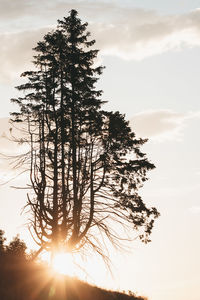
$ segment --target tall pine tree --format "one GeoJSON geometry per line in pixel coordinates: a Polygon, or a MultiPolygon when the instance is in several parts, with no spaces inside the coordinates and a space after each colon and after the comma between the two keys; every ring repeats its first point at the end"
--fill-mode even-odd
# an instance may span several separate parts
{"type": "Polygon", "coordinates": [[[11,114],[13,121],[26,123],[26,137],[23,142],[30,144],[30,151],[23,159],[29,163],[30,168],[31,192],[28,196],[28,205],[32,211],[31,228],[33,237],[41,248],[53,252],[62,247],[70,251],[77,251],[83,248],[91,248],[104,257],[104,248],[102,242],[105,237],[114,244],[118,244],[121,238],[121,232],[114,228],[119,225],[125,228],[130,225],[133,230],[138,230],[142,241],[147,242],[153,226],[154,220],[159,214],[155,208],[147,208],[138,194],[138,190],[147,179],[146,172],[154,168],[140,148],[146,141],[141,139],[136,139],[123,115],[118,112],[110,112],[102,110],[101,91],[96,89],[95,85],[102,71],[102,67],[97,67],[93,65],[99,51],[92,49],[95,41],[90,39],[90,34],[87,30],[87,23],[82,23],[77,15],[77,11],[72,10],[67,18],[58,21],[57,29],[44,36],[35,49],[34,63],[36,70],[23,73],[23,77],[27,78],[27,83],[21,85],[16,88],[24,92],[26,96],[11,100],[19,105],[20,111],[11,114]]]}

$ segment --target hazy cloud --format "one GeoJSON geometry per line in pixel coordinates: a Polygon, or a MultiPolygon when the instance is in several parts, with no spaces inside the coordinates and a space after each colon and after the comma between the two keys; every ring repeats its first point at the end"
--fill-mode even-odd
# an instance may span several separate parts
{"type": "Polygon", "coordinates": [[[31,49],[42,36],[48,31],[46,27],[52,26],[58,17],[61,18],[72,8],[76,8],[80,13],[80,17],[89,22],[89,29],[97,42],[96,46],[101,50],[101,54],[106,55],[114,55],[126,59],[134,59],[138,60],[153,55],[159,54],[168,51],[181,49],[185,47],[191,47],[200,46],[200,10],[196,10],[183,15],[178,15],[162,16],[153,11],[149,11],[130,7],[120,7],[116,2],[94,1],[50,1],[44,0],[38,8],[39,1],[29,2],[25,0],[18,0],[12,1],[0,0],[1,7],[0,16],[4,21],[11,19],[10,25],[14,22],[20,32],[15,33],[11,27],[6,34],[1,33],[0,58],[1,69],[0,74],[1,79],[8,80],[20,72],[25,70],[32,58],[32,53],[31,49]],[[19,18],[23,18],[26,17],[26,22],[19,22],[19,18]],[[44,28],[38,29],[39,25],[44,28]],[[31,21],[27,21],[28,17],[31,21]]]}
{"type": "Polygon", "coordinates": [[[200,111],[196,112],[184,113],[177,113],[170,110],[151,110],[149,111],[145,111],[134,115],[130,122],[131,127],[138,136],[149,138],[152,140],[157,140],[161,141],[168,140],[181,140],[183,135],[183,130],[187,123],[187,120],[195,118],[200,118],[200,111]]]}
{"type": "Polygon", "coordinates": [[[23,16],[32,12],[33,12],[33,6],[32,2],[25,0],[17,0],[13,1],[5,0],[0,0],[0,8],[1,6],[0,15],[1,21],[6,20],[7,20],[23,16]]]}
{"type": "Polygon", "coordinates": [[[117,55],[125,59],[134,59],[139,60],[149,56],[162,53],[171,50],[178,50],[187,47],[200,46],[200,40],[199,36],[200,30],[200,9],[181,16],[161,16],[151,11],[145,11],[141,9],[131,9],[123,8],[117,18],[111,22],[106,22],[99,24],[98,23],[93,25],[97,40],[104,54],[117,55]]]}
{"type": "Polygon", "coordinates": [[[28,68],[30,68],[31,63],[33,54],[32,48],[36,45],[37,41],[41,39],[45,33],[49,32],[49,28],[43,28],[37,30],[20,32],[18,33],[12,33],[0,34],[0,38],[1,42],[0,47],[0,63],[1,67],[0,74],[0,80],[5,82],[15,78],[28,68]]]}
{"type": "MultiPolygon", "coordinates": [[[[59,14],[61,14],[61,18],[64,12],[66,14],[72,9],[76,9],[82,14],[87,17],[94,17],[94,12],[97,14],[97,18],[103,19],[102,12],[104,12],[104,14],[108,14],[116,8],[119,8],[116,2],[112,1],[109,2],[101,0],[68,0],[42,0],[44,1],[36,0],[33,1],[21,0],[10,1],[6,0],[0,0],[0,8],[1,6],[0,15],[1,21],[14,21],[14,19],[25,18],[27,17],[30,18],[37,16],[41,18],[45,16],[47,18],[47,22],[59,14]]],[[[55,22],[55,19],[52,21],[55,22]]]]}

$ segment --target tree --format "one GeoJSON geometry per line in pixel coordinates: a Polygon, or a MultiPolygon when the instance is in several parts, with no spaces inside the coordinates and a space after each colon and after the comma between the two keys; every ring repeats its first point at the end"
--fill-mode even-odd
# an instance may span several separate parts
{"type": "Polygon", "coordinates": [[[121,239],[119,231],[114,229],[113,223],[139,231],[139,236],[143,242],[148,242],[155,219],[159,214],[155,208],[147,208],[139,195],[138,190],[147,179],[146,175],[147,171],[153,169],[154,165],[148,161],[145,154],[141,152],[140,147],[147,141],[136,138],[124,116],[117,112],[109,112],[101,109],[103,103],[101,99],[102,91],[95,88],[98,77],[102,72],[103,67],[94,64],[98,51],[93,49],[94,40],[89,40],[90,34],[87,30],[87,23],[82,23],[75,10],[71,10],[70,15],[62,20],[58,20],[57,29],[46,34],[34,49],[36,53],[34,57],[35,70],[26,72],[21,75],[27,79],[27,83],[21,85],[16,88],[25,93],[24,97],[11,100],[20,107],[19,112],[12,113],[13,122],[23,122],[26,134],[20,142],[30,144],[30,151],[22,157],[22,161],[30,166],[30,187],[32,192],[28,194],[28,205],[32,212],[31,226],[33,237],[40,247],[53,252],[61,246],[71,251],[77,251],[83,248],[91,248],[104,257],[103,241],[105,237],[116,246],[121,239]]]}
{"type": "Polygon", "coordinates": [[[4,236],[4,231],[2,230],[0,230],[0,259],[1,271],[3,267],[6,268],[7,268],[12,265],[12,269],[13,267],[13,263],[18,263],[25,262],[27,259],[26,251],[27,247],[25,243],[19,238],[19,234],[15,237],[13,239],[8,245],[5,245],[6,238],[4,236]]]}
{"type": "Polygon", "coordinates": [[[16,238],[15,236],[12,241],[6,247],[6,254],[16,259],[25,259],[26,255],[26,251],[27,247],[24,241],[21,240],[17,234],[16,238]]]}
{"type": "Polygon", "coordinates": [[[4,253],[5,249],[5,247],[4,243],[6,239],[4,236],[4,231],[0,229],[0,255],[4,253]]]}

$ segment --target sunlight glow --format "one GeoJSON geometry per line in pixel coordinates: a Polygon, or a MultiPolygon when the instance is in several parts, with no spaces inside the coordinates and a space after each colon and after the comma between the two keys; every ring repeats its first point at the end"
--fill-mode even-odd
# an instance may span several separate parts
{"type": "MultiPolygon", "coordinates": [[[[40,256],[42,261],[47,263],[48,267],[48,271],[49,275],[56,279],[63,280],[63,276],[61,275],[66,275],[71,277],[75,277],[91,284],[97,285],[101,285],[108,289],[112,288],[116,288],[116,285],[111,286],[111,279],[113,279],[112,274],[108,274],[107,269],[105,269],[105,265],[101,258],[97,255],[90,255],[86,257],[77,252],[72,254],[69,252],[60,251],[55,254],[53,261],[51,261],[51,252],[43,252],[40,256]],[[104,280],[106,276],[106,281],[104,280]]],[[[112,252],[112,255],[115,256],[114,252],[112,252]]]]}
{"type": "Polygon", "coordinates": [[[72,255],[69,253],[64,252],[60,252],[56,254],[53,260],[52,265],[53,270],[60,274],[68,275],[73,276],[75,271],[75,268],[72,255]]]}

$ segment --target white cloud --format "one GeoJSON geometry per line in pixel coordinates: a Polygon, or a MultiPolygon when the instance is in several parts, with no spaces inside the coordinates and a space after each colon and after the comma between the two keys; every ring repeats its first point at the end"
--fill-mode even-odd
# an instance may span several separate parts
{"type": "Polygon", "coordinates": [[[130,124],[134,132],[139,136],[149,138],[152,140],[162,141],[167,140],[175,140],[177,141],[182,139],[183,135],[183,130],[187,124],[187,120],[195,118],[200,118],[200,111],[195,112],[183,113],[179,113],[169,110],[148,110],[150,111],[145,111],[134,115],[132,119],[130,120],[130,124]]]}
{"type": "Polygon", "coordinates": [[[1,33],[0,58],[1,69],[0,74],[1,80],[8,80],[26,69],[29,63],[32,59],[32,48],[42,37],[48,30],[48,28],[35,29],[42,25],[47,28],[51,24],[55,24],[57,17],[61,18],[73,7],[77,9],[80,13],[80,17],[90,22],[89,29],[92,33],[92,38],[95,38],[97,42],[96,47],[100,49],[103,55],[114,55],[126,59],[134,59],[139,60],[168,51],[176,51],[188,47],[193,47],[200,46],[200,10],[196,10],[183,15],[172,15],[166,16],[160,15],[153,11],[149,11],[130,7],[121,7],[114,2],[96,1],[46,1],[42,4],[38,14],[38,8],[37,1],[28,3],[24,0],[9,1],[0,0],[1,6],[0,16],[4,15],[4,21],[9,19],[12,15],[12,23],[17,24],[17,28],[22,31],[13,34],[11,27],[9,33],[5,34],[1,33]],[[29,26],[23,31],[26,23],[22,22],[21,29],[19,27],[19,18],[27,17],[31,19],[29,26]],[[33,23],[35,27],[33,31],[33,23]]]}
{"type": "Polygon", "coordinates": [[[125,59],[134,59],[139,60],[149,56],[158,54],[172,50],[177,50],[188,47],[200,46],[200,40],[199,36],[200,28],[200,11],[194,11],[184,15],[176,16],[161,16],[151,11],[147,11],[136,9],[130,9],[124,8],[120,10],[121,14],[116,14],[117,17],[110,22],[106,22],[93,25],[94,29],[93,30],[97,37],[97,41],[104,54],[117,55],[125,59]]]}

